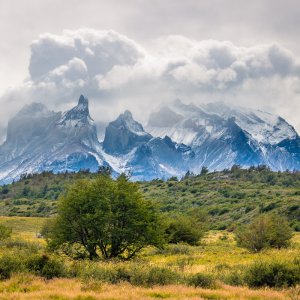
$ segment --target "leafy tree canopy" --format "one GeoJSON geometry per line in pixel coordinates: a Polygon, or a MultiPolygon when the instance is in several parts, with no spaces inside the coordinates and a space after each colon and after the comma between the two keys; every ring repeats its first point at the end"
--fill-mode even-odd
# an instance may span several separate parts
{"type": "Polygon", "coordinates": [[[121,175],[117,180],[113,180],[109,174],[102,173],[98,175],[96,179],[92,180],[83,179],[70,186],[66,194],[59,199],[58,210],[58,214],[49,226],[47,235],[50,245],[57,247],[65,243],[73,244],[78,243],[82,244],[89,254],[90,259],[97,258],[99,251],[104,258],[108,259],[118,257],[125,259],[129,259],[144,247],[150,245],[158,246],[162,245],[163,239],[163,234],[158,215],[155,208],[149,201],[145,201],[136,183],[129,182],[125,175],[121,175]]]}

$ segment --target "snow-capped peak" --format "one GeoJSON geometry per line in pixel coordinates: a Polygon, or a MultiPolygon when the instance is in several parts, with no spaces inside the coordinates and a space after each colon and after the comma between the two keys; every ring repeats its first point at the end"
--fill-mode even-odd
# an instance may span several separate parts
{"type": "Polygon", "coordinates": [[[249,133],[253,139],[260,143],[265,144],[269,144],[273,145],[277,144],[286,139],[294,139],[298,136],[294,128],[278,115],[273,114],[259,110],[232,105],[227,105],[221,102],[216,103],[210,103],[203,106],[203,109],[210,112],[218,115],[223,118],[227,119],[233,117],[234,117],[237,124],[239,126],[245,131],[249,133]]]}
{"type": "Polygon", "coordinates": [[[133,119],[132,115],[130,111],[126,110],[124,113],[120,114],[118,118],[114,121],[110,122],[106,129],[105,133],[105,137],[103,142],[103,146],[104,150],[108,153],[122,154],[127,153],[142,143],[151,139],[152,137],[151,135],[145,132],[142,125],[133,119]]]}
{"type": "Polygon", "coordinates": [[[89,112],[88,99],[81,95],[78,102],[77,106],[74,107],[68,111],[65,112],[57,123],[58,125],[71,126],[76,126],[80,125],[91,124],[93,123],[93,119],[91,117],[89,112]]]}
{"type": "Polygon", "coordinates": [[[147,135],[147,134],[144,130],[143,126],[139,123],[133,119],[132,113],[128,110],[125,111],[125,112],[119,115],[119,116],[114,122],[116,126],[121,127],[123,126],[128,130],[133,133],[137,135],[147,135]]]}

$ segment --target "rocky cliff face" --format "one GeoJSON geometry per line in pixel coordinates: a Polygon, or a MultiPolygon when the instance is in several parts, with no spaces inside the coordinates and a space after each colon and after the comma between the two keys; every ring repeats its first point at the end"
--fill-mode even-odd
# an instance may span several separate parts
{"type": "Polygon", "coordinates": [[[193,172],[199,172],[202,166],[206,166],[211,170],[220,170],[226,168],[230,168],[233,164],[238,164],[244,167],[248,167],[253,165],[266,164],[274,170],[299,169],[299,137],[295,129],[284,120],[281,117],[257,110],[243,108],[235,106],[228,106],[222,103],[212,103],[200,106],[190,105],[186,105],[177,100],[168,110],[168,116],[180,116],[168,126],[164,126],[155,120],[163,119],[165,108],[161,109],[151,115],[149,122],[146,128],[152,135],[164,137],[167,132],[175,142],[184,143],[192,148],[196,156],[195,162],[192,167],[193,172]]]}
{"type": "Polygon", "coordinates": [[[199,106],[183,104],[178,100],[168,107],[164,107],[157,111],[152,113],[145,131],[141,124],[134,120],[131,112],[126,111],[106,127],[103,144],[98,141],[97,130],[89,110],[88,99],[81,95],[77,105],[64,113],[49,111],[43,104],[35,103],[26,106],[8,122],[6,141],[0,147],[0,184],[6,183],[19,178],[21,174],[47,171],[60,172],[87,169],[95,172],[102,165],[111,167],[116,175],[125,172],[131,174],[133,180],[150,180],[154,178],[167,178],[171,176],[182,176],[189,170],[198,174],[203,166],[208,167],[210,171],[230,168],[235,164],[247,167],[264,164],[275,170],[300,170],[300,139],[295,129],[280,117],[262,111],[224,105],[223,103],[216,103],[199,106]]]}
{"type": "Polygon", "coordinates": [[[135,121],[132,116],[131,112],[127,111],[120,115],[117,119],[109,124],[106,129],[105,133],[105,137],[103,143],[103,149],[108,153],[118,155],[127,153],[134,148],[150,140],[152,137],[151,135],[145,132],[141,124],[135,121]]]}
{"type": "Polygon", "coordinates": [[[62,114],[49,111],[46,107],[39,103],[35,103],[25,107],[8,123],[7,137],[6,141],[0,148],[0,180],[3,182],[8,182],[18,178],[21,174],[39,172],[46,170],[50,170],[54,172],[75,171],[82,169],[89,169],[95,172],[101,164],[105,164],[99,152],[101,146],[97,138],[96,128],[89,114],[88,105],[88,100],[81,95],[77,106],[62,114]]]}

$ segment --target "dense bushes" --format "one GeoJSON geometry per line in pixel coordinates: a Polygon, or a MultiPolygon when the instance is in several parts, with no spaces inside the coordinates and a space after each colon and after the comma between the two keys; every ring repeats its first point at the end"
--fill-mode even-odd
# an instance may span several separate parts
{"type": "Polygon", "coordinates": [[[21,258],[16,255],[5,255],[1,257],[0,258],[0,280],[2,280],[10,278],[13,273],[25,271],[24,263],[23,262],[21,258]]]}
{"type": "Polygon", "coordinates": [[[208,228],[208,222],[206,213],[200,210],[194,209],[189,212],[189,215],[178,215],[170,219],[166,227],[167,241],[172,244],[182,243],[180,242],[186,243],[190,245],[195,245],[199,244],[200,240],[204,235],[208,228]]]}
{"type": "Polygon", "coordinates": [[[171,243],[175,244],[180,242],[184,242],[191,245],[196,245],[198,244],[201,237],[203,236],[204,232],[202,228],[196,224],[195,223],[193,219],[188,217],[182,216],[180,216],[173,220],[172,220],[168,226],[166,231],[168,238],[169,243],[171,243]]]}
{"type": "Polygon", "coordinates": [[[234,265],[236,266],[222,265],[216,266],[214,273],[218,279],[227,284],[235,286],[248,286],[252,288],[266,287],[277,288],[285,288],[299,285],[300,281],[300,259],[276,259],[260,259],[255,261],[249,265],[234,265]]]}
{"type": "Polygon", "coordinates": [[[58,260],[59,259],[43,254],[45,255],[34,255],[27,258],[24,263],[25,263],[26,270],[30,271],[36,275],[41,276],[47,279],[51,279],[57,277],[61,277],[65,275],[64,264],[63,262],[58,260]]]}
{"type": "Polygon", "coordinates": [[[280,288],[285,287],[294,286],[300,283],[300,259],[296,259],[290,262],[286,261],[272,261],[268,262],[264,261],[258,261],[249,266],[245,273],[245,282],[251,287],[262,287],[264,286],[280,288]]]}
{"type": "Polygon", "coordinates": [[[134,285],[150,287],[156,285],[165,285],[169,284],[184,283],[183,277],[179,274],[166,267],[158,267],[140,263],[117,263],[119,264],[111,263],[97,264],[93,262],[82,261],[80,262],[76,262],[69,270],[74,276],[83,278],[84,281],[95,280],[112,284],[123,282],[128,282],[134,285]]]}
{"type": "Polygon", "coordinates": [[[215,288],[216,286],[216,282],[214,276],[210,274],[199,273],[195,273],[197,274],[191,275],[188,279],[188,284],[196,287],[209,288],[215,288]]]}
{"type": "Polygon", "coordinates": [[[64,263],[56,258],[51,256],[37,254],[31,255],[18,254],[13,252],[7,255],[3,255],[0,259],[0,278],[1,280],[10,278],[13,273],[17,273],[26,272],[43,277],[47,279],[51,279],[55,277],[62,277],[66,275],[64,263]]]}
{"type": "Polygon", "coordinates": [[[288,246],[292,237],[293,232],[286,220],[279,216],[274,214],[269,215],[261,215],[253,220],[250,224],[241,228],[237,231],[237,241],[240,246],[248,249],[253,252],[258,252],[265,248],[271,247],[280,249],[288,246]]]}

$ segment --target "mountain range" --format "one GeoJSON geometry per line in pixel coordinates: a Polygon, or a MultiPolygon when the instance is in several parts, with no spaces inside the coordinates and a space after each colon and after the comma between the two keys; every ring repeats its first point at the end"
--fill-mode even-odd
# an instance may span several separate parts
{"type": "Polygon", "coordinates": [[[81,94],[77,106],[63,113],[50,111],[42,103],[33,103],[22,108],[8,123],[6,140],[0,147],[0,183],[4,184],[18,179],[22,174],[37,173],[44,171],[62,172],[86,169],[96,173],[100,166],[109,166],[115,174],[128,172],[133,180],[150,180],[156,178],[167,178],[173,176],[182,176],[188,171],[199,173],[204,166],[211,170],[220,170],[237,165],[244,167],[266,165],[275,171],[300,170],[300,139],[295,129],[281,117],[263,111],[216,103],[210,103],[202,105],[185,104],[178,100],[151,113],[145,128],[134,119],[130,111],[126,111],[107,125],[103,141],[98,140],[96,125],[90,114],[88,100],[81,94]]]}

